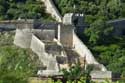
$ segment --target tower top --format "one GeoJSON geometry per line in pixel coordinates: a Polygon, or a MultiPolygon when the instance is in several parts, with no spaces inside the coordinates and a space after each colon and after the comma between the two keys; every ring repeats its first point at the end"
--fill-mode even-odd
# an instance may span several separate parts
{"type": "Polygon", "coordinates": [[[83,22],[84,20],[84,14],[74,13],[68,13],[64,15],[63,20],[63,24],[68,25],[72,25],[81,24],[85,23],[83,22]]]}

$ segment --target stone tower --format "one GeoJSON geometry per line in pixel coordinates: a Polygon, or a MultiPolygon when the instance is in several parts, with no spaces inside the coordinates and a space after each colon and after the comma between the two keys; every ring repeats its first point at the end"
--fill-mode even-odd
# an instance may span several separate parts
{"type": "Polygon", "coordinates": [[[82,25],[84,20],[82,19],[84,18],[83,14],[76,14],[72,13],[68,13],[64,15],[63,20],[63,24],[61,25],[60,32],[60,42],[66,47],[73,48],[74,47],[73,42],[73,38],[74,30],[77,25],[82,25]]]}

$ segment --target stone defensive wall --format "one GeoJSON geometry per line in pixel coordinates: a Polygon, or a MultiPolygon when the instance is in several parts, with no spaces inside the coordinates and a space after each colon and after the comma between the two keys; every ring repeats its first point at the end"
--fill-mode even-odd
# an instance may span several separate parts
{"type": "Polygon", "coordinates": [[[32,19],[30,20],[31,19],[25,20],[26,19],[22,19],[20,20],[6,20],[0,21],[0,24],[6,24],[4,25],[11,24],[16,24],[14,25],[19,24],[33,24],[33,20],[32,19]]]}
{"type": "Polygon", "coordinates": [[[22,19],[20,20],[10,20],[0,21],[0,28],[7,29],[11,29],[16,30],[14,29],[21,28],[19,29],[23,28],[21,29],[28,28],[32,28],[33,27],[33,23],[34,21],[29,19],[27,20],[22,19]]]}
{"type": "Polygon", "coordinates": [[[73,41],[74,51],[75,51],[81,56],[79,57],[84,57],[86,60],[87,64],[95,64],[96,67],[97,65],[100,70],[101,68],[101,71],[107,71],[107,70],[104,65],[99,63],[100,62],[97,62],[93,55],[86,45],[79,39],[75,32],[73,34],[73,41]]]}
{"type": "Polygon", "coordinates": [[[42,0],[40,1],[44,2],[44,5],[45,3],[47,13],[50,13],[54,19],[55,18],[58,22],[62,22],[62,16],[61,15],[55,6],[55,5],[52,0],[42,0]]]}
{"type": "Polygon", "coordinates": [[[49,57],[48,59],[46,55],[47,55],[45,52],[45,44],[41,41],[34,35],[32,35],[30,48],[31,48],[33,52],[37,54],[41,62],[42,60],[43,62],[43,64],[46,65],[48,64],[48,61],[49,57]]]}

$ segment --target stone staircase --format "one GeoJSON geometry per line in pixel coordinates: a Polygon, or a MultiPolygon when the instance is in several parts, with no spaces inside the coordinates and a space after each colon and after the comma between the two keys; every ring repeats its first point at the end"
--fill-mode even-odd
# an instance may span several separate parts
{"type": "Polygon", "coordinates": [[[60,71],[59,73],[60,68],[59,64],[63,64],[65,62],[66,58],[64,54],[63,53],[64,49],[63,51],[62,47],[55,42],[54,41],[40,40],[37,36],[33,35],[32,38],[31,45],[30,49],[31,47],[32,51],[38,55],[40,60],[46,67],[46,69],[44,70],[40,70],[39,73],[41,76],[49,76],[60,75],[60,71]],[[58,62],[63,58],[64,58],[62,61],[63,63],[58,62]],[[58,57],[58,61],[57,59],[58,57]]]}
{"type": "Polygon", "coordinates": [[[77,54],[74,50],[67,48],[65,48],[65,51],[67,55],[68,61],[69,64],[73,64],[77,63],[77,62],[79,58],[80,57],[78,53],[77,54]]]}

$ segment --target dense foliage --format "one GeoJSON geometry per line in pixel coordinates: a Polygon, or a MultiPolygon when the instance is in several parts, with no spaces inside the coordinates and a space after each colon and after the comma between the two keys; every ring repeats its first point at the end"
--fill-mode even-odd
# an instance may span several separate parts
{"type": "Polygon", "coordinates": [[[25,49],[21,49],[13,45],[13,37],[14,33],[12,32],[8,33],[8,32],[6,33],[2,32],[4,33],[0,33],[0,83],[27,83],[27,79],[31,76],[33,76],[35,73],[36,75],[38,63],[38,58],[35,56],[34,55],[30,50],[25,49]]]}
{"type": "Polygon", "coordinates": [[[58,77],[56,78],[55,76],[52,80],[52,78],[49,78],[45,80],[40,79],[36,78],[33,78],[28,81],[31,83],[39,83],[37,82],[42,83],[43,83],[47,81],[47,83],[124,83],[125,81],[124,80],[114,81],[116,82],[111,82],[111,80],[106,79],[101,82],[95,81],[92,80],[90,76],[90,72],[93,70],[94,66],[93,65],[89,65],[87,66],[87,70],[85,70],[85,66],[82,66],[78,63],[76,63],[75,66],[72,66],[68,69],[70,70],[63,69],[62,72],[64,73],[64,77],[59,79],[58,77]]]}
{"type": "Polygon", "coordinates": [[[26,19],[34,19],[39,18],[39,19],[43,18],[44,19],[51,19],[51,17],[46,13],[45,12],[45,8],[44,4],[40,1],[34,0],[0,0],[0,20],[8,20],[21,18],[26,19]]]}
{"type": "Polygon", "coordinates": [[[85,15],[85,22],[91,25],[90,26],[90,27],[85,29],[82,36],[80,35],[81,38],[83,36],[84,38],[82,39],[84,43],[88,44],[89,49],[90,48],[94,55],[98,60],[100,62],[106,66],[107,68],[115,73],[121,73],[123,77],[124,75],[125,77],[125,61],[124,63],[125,55],[125,37],[124,35],[116,36],[118,35],[113,35],[111,34],[114,29],[114,27],[107,24],[106,22],[110,20],[124,18],[125,16],[125,1],[123,0],[80,0],[54,0],[62,15],[69,12],[73,12],[78,13],[76,12],[84,13],[85,15]]]}

